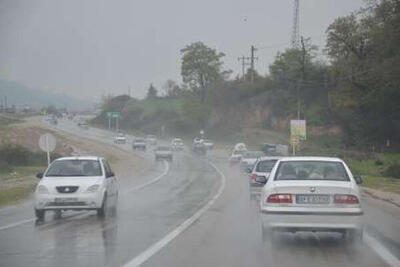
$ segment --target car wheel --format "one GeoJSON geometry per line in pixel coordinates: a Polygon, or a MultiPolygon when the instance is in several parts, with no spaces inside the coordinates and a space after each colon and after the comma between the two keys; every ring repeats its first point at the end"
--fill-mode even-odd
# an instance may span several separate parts
{"type": "Polygon", "coordinates": [[[97,208],[97,213],[98,217],[103,218],[105,217],[107,208],[107,195],[104,195],[103,202],[102,201],[102,205],[98,210],[97,208]]]}
{"type": "Polygon", "coordinates": [[[35,209],[35,214],[37,219],[41,221],[43,221],[45,216],[45,210],[41,209],[35,209]]]}

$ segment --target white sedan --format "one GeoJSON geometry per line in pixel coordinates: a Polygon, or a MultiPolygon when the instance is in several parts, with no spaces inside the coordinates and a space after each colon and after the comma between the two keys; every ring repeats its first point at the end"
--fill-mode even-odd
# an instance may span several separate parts
{"type": "Polygon", "coordinates": [[[269,178],[262,191],[260,206],[262,214],[262,232],[264,241],[268,240],[276,231],[287,231],[291,232],[302,231],[326,231],[343,233],[347,240],[353,241],[361,239],[363,230],[361,221],[363,213],[361,205],[361,196],[357,184],[361,182],[361,177],[353,176],[350,170],[342,160],[336,158],[314,157],[294,157],[292,158],[283,158],[278,161],[272,170],[269,178]]]}
{"type": "Polygon", "coordinates": [[[35,207],[35,213],[38,220],[43,220],[45,216],[45,212],[49,210],[60,212],[63,210],[96,210],[99,217],[104,217],[109,207],[116,208],[117,202],[118,188],[116,178],[109,165],[104,158],[94,157],[66,157],[54,160],[44,173],[38,173],[37,177],[41,179],[36,188],[34,205],[35,207]]]}

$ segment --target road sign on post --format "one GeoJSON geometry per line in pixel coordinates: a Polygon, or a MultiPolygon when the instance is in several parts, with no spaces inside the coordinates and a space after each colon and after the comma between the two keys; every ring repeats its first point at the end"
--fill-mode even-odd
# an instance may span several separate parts
{"type": "Polygon", "coordinates": [[[116,129],[118,132],[119,124],[119,120],[121,113],[118,111],[111,111],[106,113],[109,121],[109,130],[111,127],[111,119],[116,119],[116,129]]]}
{"type": "Polygon", "coordinates": [[[306,140],[306,121],[304,120],[291,120],[290,123],[290,144],[292,145],[293,149],[293,154],[294,156],[296,152],[296,148],[298,151],[299,145],[301,140],[306,140]]]}
{"type": "Polygon", "coordinates": [[[56,147],[56,138],[52,135],[48,133],[41,135],[39,139],[39,146],[41,150],[47,153],[47,158],[48,164],[49,166],[51,161],[50,156],[50,152],[54,151],[54,150],[56,147]]]}

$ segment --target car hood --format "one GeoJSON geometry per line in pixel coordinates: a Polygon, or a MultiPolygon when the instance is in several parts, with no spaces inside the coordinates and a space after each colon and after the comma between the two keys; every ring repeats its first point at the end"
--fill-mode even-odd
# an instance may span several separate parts
{"type": "Polygon", "coordinates": [[[91,177],[46,177],[42,178],[42,179],[39,184],[40,184],[44,185],[48,187],[65,186],[75,186],[86,187],[95,184],[100,184],[102,181],[103,177],[99,176],[95,176],[91,177]]]}

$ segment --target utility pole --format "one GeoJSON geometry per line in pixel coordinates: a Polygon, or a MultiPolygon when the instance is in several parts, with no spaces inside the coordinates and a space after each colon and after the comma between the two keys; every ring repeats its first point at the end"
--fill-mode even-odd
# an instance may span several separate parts
{"type": "Polygon", "coordinates": [[[257,50],[252,44],[251,49],[250,65],[251,75],[251,83],[255,82],[254,81],[254,74],[255,70],[254,63],[255,65],[255,60],[259,60],[257,59],[259,58],[255,57],[255,51],[257,50]]]}
{"type": "Polygon", "coordinates": [[[245,79],[245,70],[246,72],[245,67],[247,65],[249,65],[249,63],[245,61],[249,60],[249,58],[247,57],[241,56],[243,57],[239,57],[238,60],[239,61],[241,61],[242,69],[242,77],[244,81],[245,79]]]}
{"type": "Polygon", "coordinates": [[[303,84],[305,73],[305,62],[306,50],[305,48],[303,36],[301,36],[301,49],[302,53],[301,64],[301,78],[297,87],[297,119],[300,120],[300,93],[301,87],[303,84]]]}
{"type": "Polygon", "coordinates": [[[293,19],[292,31],[291,40],[291,47],[294,48],[294,49],[299,47],[299,23],[300,25],[299,16],[299,0],[294,0],[293,19]]]}

